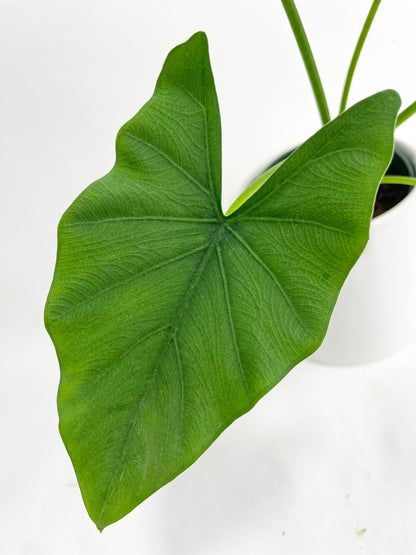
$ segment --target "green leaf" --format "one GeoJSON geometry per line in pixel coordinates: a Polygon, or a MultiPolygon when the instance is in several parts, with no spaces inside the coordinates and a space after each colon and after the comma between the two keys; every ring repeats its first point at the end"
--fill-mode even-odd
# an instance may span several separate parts
{"type": "Polygon", "coordinates": [[[321,344],[341,285],[366,244],[376,188],[392,156],[394,123],[400,100],[394,91],[386,91],[360,102],[321,130],[297,150],[229,218],[223,215],[220,204],[220,119],[205,35],[199,32],[169,54],[151,100],[118,132],[116,164],[110,172],[85,190],[65,213],[59,225],[57,265],[45,312],[46,325],[56,347],[61,369],[58,403],[61,434],[73,462],[87,510],[100,529],[117,520],[193,463],[227,426],[250,408],[297,364],[321,344]]]}
{"type": "Polygon", "coordinates": [[[262,174],[255,179],[233,202],[229,208],[226,213],[227,216],[232,214],[236,210],[263,185],[271,176],[278,168],[279,166],[283,164],[284,160],[281,160],[268,169],[262,174]]]}

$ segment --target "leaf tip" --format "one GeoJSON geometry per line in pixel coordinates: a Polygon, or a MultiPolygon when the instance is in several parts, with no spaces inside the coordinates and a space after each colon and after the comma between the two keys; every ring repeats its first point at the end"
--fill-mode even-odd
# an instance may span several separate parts
{"type": "Polygon", "coordinates": [[[208,37],[204,31],[197,31],[187,40],[183,43],[179,45],[175,48],[185,48],[190,50],[194,50],[199,47],[203,52],[208,52],[208,37]]]}
{"type": "Polygon", "coordinates": [[[101,534],[106,526],[105,524],[95,522],[95,524],[97,528],[100,533],[101,534]]]}
{"type": "Polygon", "coordinates": [[[197,31],[188,38],[187,40],[173,48],[172,52],[179,50],[188,49],[193,49],[198,46],[202,47],[204,49],[208,49],[208,39],[206,33],[203,31],[197,31]]]}
{"type": "Polygon", "coordinates": [[[84,498],[84,502],[88,512],[89,516],[94,523],[97,529],[100,533],[101,534],[107,526],[111,524],[117,520],[119,519],[116,519],[110,520],[105,518],[105,517],[102,513],[102,511],[98,511],[94,514],[90,509],[90,508],[85,499],[84,498]]]}
{"type": "Polygon", "coordinates": [[[399,94],[396,90],[392,89],[387,89],[380,92],[379,95],[381,95],[389,99],[389,100],[394,108],[398,111],[401,105],[401,98],[399,94]]]}
{"type": "Polygon", "coordinates": [[[206,33],[203,31],[197,31],[191,36],[189,40],[199,40],[204,43],[207,43],[208,41],[206,33]]]}

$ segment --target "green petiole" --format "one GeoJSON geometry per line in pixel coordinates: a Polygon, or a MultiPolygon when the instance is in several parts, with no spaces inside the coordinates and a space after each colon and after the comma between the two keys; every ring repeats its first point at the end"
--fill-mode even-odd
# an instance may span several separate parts
{"type": "Polygon", "coordinates": [[[416,178],[401,176],[397,176],[387,175],[389,176],[384,176],[381,181],[382,184],[390,184],[416,186],[416,178]]]}
{"type": "Polygon", "coordinates": [[[368,14],[361,32],[352,57],[348,71],[343,91],[340,109],[341,114],[346,108],[348,96],[352,80],[358,60],[362,50],[365,41],[378,8],[382,0],[373,0],[370,10],[368,14]]]}
{"type": "Polygon", "coordinates": [[[331,118],[330,115],[327,102],[318,71],[305,31],[297,9],[293,0],[281,0],[288,18],[305,65],[318,107],[323,125],[329,122],[331,118]]]}
{"type": "Polygon", "coordinates": [[[396,128],[409,118],[416,113],[416,101],[409,106],[401,112],[399,114],[396,121],[396,128]]]}
{"type": "Polygon", "coordinates": [[[252,182],[234,201],[231,205],[227,211],[225,215],[228,216],[234,212],[249,198],[271,177],[276,170],[280,167],[284,160],[282,160],[267,170],[252,182]]]}

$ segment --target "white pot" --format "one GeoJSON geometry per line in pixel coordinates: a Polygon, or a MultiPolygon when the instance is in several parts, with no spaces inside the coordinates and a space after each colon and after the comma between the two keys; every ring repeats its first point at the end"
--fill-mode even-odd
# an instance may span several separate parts
{"type": "MultiPolygon", "coordinates": [[[[311,358],[322,363],[346,365],[363,363],[376,360],[394,354],[416,340],[416,191],[412,191],[397,205],[374,219],[371,224],[369,241],[361,257],[351,271],[341,291],[331,319],[327,334],[322,345],[311,358]]],[[[416,153],[401,143],[396,143],[395,151],[409,167],[409,175],[416,175],[416,153]]]]}

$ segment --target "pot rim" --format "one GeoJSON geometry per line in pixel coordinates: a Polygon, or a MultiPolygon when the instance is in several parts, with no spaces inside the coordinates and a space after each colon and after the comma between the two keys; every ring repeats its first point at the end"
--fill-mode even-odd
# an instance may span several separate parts
{"type": "MultiPolygon", "coordinates": [[[[409,202],[415,202],[416,200],[415,187],[413,186],[407,195],[398,203],[381,214],[371,220],[371,227],[373,228],[388,224],[392,218],[400,217],[401,213],[408,210],[409,202]]],[[[410,175],[412,173],[414,174],[409,177],[416,177],[416,151],[409,146],[408,144],[401,141],[395,140],[394,153],[399,154],[408,167],[410,175]]]]}

